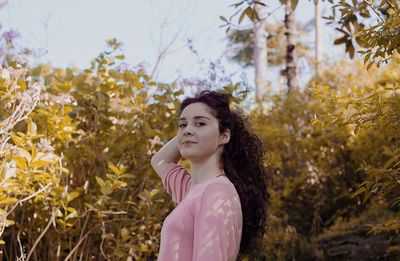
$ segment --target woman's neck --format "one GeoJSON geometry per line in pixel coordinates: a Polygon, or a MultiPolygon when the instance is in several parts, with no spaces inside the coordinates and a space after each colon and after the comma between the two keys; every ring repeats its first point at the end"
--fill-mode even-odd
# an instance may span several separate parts
{"type": "Polygon", "coordinates": [[[208,180],[213,179],[220,175],[224,173],[224,171],[222,167],[219,163],[219,159],[216,159],[216,157],[209,157],[208,159],[204,161],[200,161],[192,162],[190,164],[191,172],[190,170],[191,175],[191,179],[192,185],[198,184],[204,182],[208,180]]]}

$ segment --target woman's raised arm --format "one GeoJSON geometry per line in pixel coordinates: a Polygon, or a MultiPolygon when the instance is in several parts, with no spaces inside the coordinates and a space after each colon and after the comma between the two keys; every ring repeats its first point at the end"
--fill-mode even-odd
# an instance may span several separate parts
{"type": "Polygon", "coordinates": [[[177,138],[176,136],[167,143],[153,156],[151,160],[151,164],[153,168],[160,177],[161,177],[161,175],[164,171],[167,164],[171,162],[178,163],[182,157],[178,149],[177,142],[177,138]]]}

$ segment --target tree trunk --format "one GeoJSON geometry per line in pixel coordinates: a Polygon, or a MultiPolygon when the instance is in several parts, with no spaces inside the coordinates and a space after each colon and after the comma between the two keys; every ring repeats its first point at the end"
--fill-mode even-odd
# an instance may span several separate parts
{"type": "MultiPolygon", "coordinates": [[[[265,25],[264,21],[259,21],[254,24],[254,58],[255,70],[256,100],[258,103],[267,92],[268,88],[267,73],[268,69],[267,52],[267,37],[268,33],[265,29],[265,25]]],[[[256,3],[255,8],[260,18],[262,13],[262,6],[257,4],[256,3]]]]}
{"type": "Polygon", "coordinates": [[[315,2],[315,61],[316,59],[315,63],[316,75],[318,79],[320,76],[320,70],[321,52],[321,38],[320,40],[321,32],[321,9],[320,11],[321,0],[314,0],[315,2]]]}
{"type": "Polygon", "coordinates": [[[291,1],[287,1],[285,8],[285,22],[284,20],[285,26],[286,32],[285,32],[287,40],[286,64],[286,68],[285,73],[287,80],[288,94],[293,90],[298,89],[298,79],[297,58],[295,50],[295,36],[296,32],[295,23],[295,14],[293,9],[291,5],[291,1]]]}

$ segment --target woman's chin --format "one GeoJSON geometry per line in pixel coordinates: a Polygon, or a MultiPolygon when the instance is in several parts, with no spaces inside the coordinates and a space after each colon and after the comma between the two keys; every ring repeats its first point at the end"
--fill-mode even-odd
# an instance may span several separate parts
{"type": "Polygon", "coordinates": [[[192,153],[185,152],[181,152],[182,157],[186,159],[187,160],[191,161],[195,161],[198,157],[198,156],[192,153]]]}
{"type": "Polygon", "coordinates": [[[193,158],[194,155],[193,155],[189,153],[186,153],[182,152],[184,153],[181,152],[182,157],[189,160],[192,158],[193,158]]]}

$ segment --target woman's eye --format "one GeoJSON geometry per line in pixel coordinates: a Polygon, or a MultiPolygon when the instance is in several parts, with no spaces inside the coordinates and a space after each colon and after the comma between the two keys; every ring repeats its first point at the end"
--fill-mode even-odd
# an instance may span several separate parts
{"type": "MultiPolygon", "coordinates": [[[[200,122],[199,123],[195,123],[196,126],[202,126],[206,124],[200,122]]],[[[179,124],[179,127],[182,128],[187,126],[187,124],[179,124]]]]}

